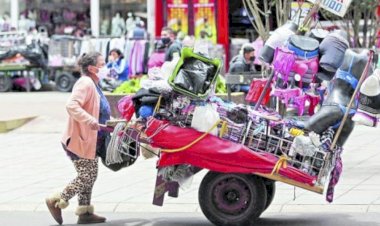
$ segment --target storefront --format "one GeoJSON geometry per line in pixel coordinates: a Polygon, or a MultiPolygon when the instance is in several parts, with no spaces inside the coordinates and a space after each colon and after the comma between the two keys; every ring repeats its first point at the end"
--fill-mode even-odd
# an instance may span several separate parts
{"type": "Polygon", "coordinates": [[[77,36],[81,36],[85,34],[91,34],[95,36],[120,36],[140,25],[151,30],[153,25],[148,23],[148,15],[152,16],[151,10],[152,6],[148,7],[147,0],[0,0],[1,7],[0,10],[0,31],[21,30],[29,31],[34,28],[41,30],[47,30],[49,34],[68,34],[77,36]]]}
{"type": "Polygon", "coordinates": [[[255,38],[254,30],[241,1],[225,0],[155,0],[156,5],[155,12],[156,16],[155,25],[155,35],[159,37],[162,27],[166,26],[170,27],[179,34],[183,33],[189,35],[193,35],[198,38],[205,34],[208,39],[214,43],[223,45],[226,53],[226,59],[230,59],[237,52],[235,51],[229,52],[231,45],[231,39],[238,38],[247,38],[250,42],[253,36],[255,38]]]}
{"type": "Polygon", "coordinates": [[[11,7],[11,0],[0,0],[0,6],[1,4],[0,11],[0,32],[3,31],[9,31],[11,28],[11,23],[12,23],[10,11],[11,7]]]}

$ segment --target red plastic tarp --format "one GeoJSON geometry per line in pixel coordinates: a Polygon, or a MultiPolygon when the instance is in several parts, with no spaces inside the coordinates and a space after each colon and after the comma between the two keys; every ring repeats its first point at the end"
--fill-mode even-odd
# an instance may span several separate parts
{"type": "MultiPolygon", "coordinates": [[[[162,167],[174,165],[189,164],[200,168],[204,168],[213,171],[225,173],[243,173],[247,174],[256,173],[270,174],[278,161],[277,157],[269,153],[259,153],[251,150],[243,145],[226,140],[221,139],[215,136],[207,134],[207,136],[189,148],[185,150],[173,153],[162,152],[158,163],[158,167],[162,167]]],[[[164,126],[167,122],[151,118],[148,123],[146,133],[151,139],[151,146],[166,149],[175,149],[183,147],[189,144],[204,134],[191,128],[183,128],[171,125],[164,126]]],[[[314,185],[316,178],[305,173],[293,167],[289,166],[279,170],[279,174],[293,180],[310,185],[314,185]]]]}

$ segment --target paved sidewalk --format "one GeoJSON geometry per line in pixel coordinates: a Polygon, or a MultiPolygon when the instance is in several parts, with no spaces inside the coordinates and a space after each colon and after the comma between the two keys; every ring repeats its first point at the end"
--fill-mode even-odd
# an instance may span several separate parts
{"type": "MultiPolygon", "coordinates": [[[[6,134],[0,134],[1,167],[0,174],[0,211],[47,211],[43,199],[48,195],[63,188],[76,175],[72,165],[62,150],[59,141],[65,124],[66,114],[63,106],[69,94],[53,93],[20,93],[0,94],[1,111],[0,118],[22,115],[35,114],[40,117],[21,128],[6,134]]],[[[344,168],[342,178],[336,189],[334,204],[328,204],[323,196],[297,188],[294,193],[294,188],[285,184],[277,183],[277,192],[273,203],[267,211],[269,213],[311,213],[324,211],[335,213],[369,213],[380,214],[380,129],[357,126],[346,145],[343,156],[344,168]]],[[[190,187],[185,190],[180,190],[179,198],[166,198],[163,208],[151,205],[155,180],[155,159],[147,160],[140,158],[133,166],[115,173],[101,166],[99,176],[94,188],[93,201],[98,211],[121,213],[125,212],[144,213],[153,213],[172,212],[183,213],[190,212],[197,213],[201,212],[198,203],[198,187],[202,177],[207,172],[202,172],[195,176],[190,187]]],[[[73,211],[77,205],[74,199],[67,210],[73,211]]]]}

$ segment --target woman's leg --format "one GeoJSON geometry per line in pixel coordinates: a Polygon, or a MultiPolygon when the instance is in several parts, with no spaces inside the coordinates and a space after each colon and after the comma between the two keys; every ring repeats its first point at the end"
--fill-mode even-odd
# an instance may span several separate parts
{"type": "Polygon", "coordinates": [[[61,194],[62,200],[63,198],[66,202],[72,198],[76,195],[78,195],[79,201],[79,205],[89,205],[91,197],[91,191],[94,183],[97,177],[98,165],[98,160],[96,159],[93,160],[89,159],[81,159],[73,161],[75,168],[78,174],[74,180],[68,184],[61,194]]]}
{"type": "Polygon", "coordinates": [[[105,222],[106,218],[94,214],[94,208],[91,204],[91,198],[93,186],[97,178],[98,170],[98,159],[90,160],[86,159],[82,159],[74,162],[75,167],[78,173],[78,177],[71,183],[66,188],[62,194],[63,197],[68,198],[72,198],[76,193],[78,196],[78,203],[79,205],[75,213],[79,216],[78,220],[78,224],[101,223],[105,222]]]}
{"type": "Polygon", "coordinates": [[[84,185],[83,183],[83,188],[78,194],[78,204],[81,206],[90,205],[91,203],[91,198],[93,186],[97,178],[98,170],[98,161],[96,158],[95,161],[92,161],[88,163],[88,166],[86,170],[86,174],[88,175],[88,178],[85,178],[86,181],[84,185]]]}
{"type": "Polygon", "coordinates": [[[68,201],[76,195],[78,195],[79,199],[79,204],[87,207],[90,203],[91,196],[91,192],[92,188],[97,176],[97,159],[92,160],[86,159],[73,160],[74,166],[78,174],[76,178],[66,186],[62,193],[53,195],[53,196],[46,199],[46,203],[50,212],[58,224],[62,224],[63,220],[62,218],[61,209],[68,207],[68,201]]]}

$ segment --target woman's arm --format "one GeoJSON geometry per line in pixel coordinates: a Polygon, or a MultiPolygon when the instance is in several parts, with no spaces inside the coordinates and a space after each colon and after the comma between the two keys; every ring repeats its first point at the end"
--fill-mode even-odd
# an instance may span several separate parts
{"type": "Polygon", "coordinates": [[[66,109],[69,115],[77,121],[81,123],[84,123],[88,125],[91,125],[97,122],[96,118],[91,115],[83,109],[84,104],[88,101],[88,93],[91,89],[92,84],[88,83],[84,80],[78,80],[74,87],[71,95],[66,105],[66,109]]]}

